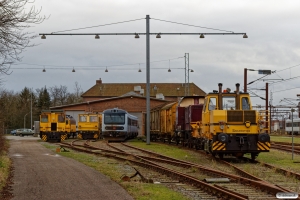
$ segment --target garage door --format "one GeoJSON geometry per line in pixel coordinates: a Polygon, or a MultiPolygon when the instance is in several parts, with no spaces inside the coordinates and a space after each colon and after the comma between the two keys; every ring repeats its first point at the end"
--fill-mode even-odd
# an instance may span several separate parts
{"type": "Polygon", "coordinates": [[[78,126],[78,120],[79,122],[78,116],[79,114],[83,114],[86,112],[84,110],[80,111],[76,110],[77,111],[67,110],[66,113],[66,115],[69,115],[73,117],[76,121],[76,129],[78,126]]]}

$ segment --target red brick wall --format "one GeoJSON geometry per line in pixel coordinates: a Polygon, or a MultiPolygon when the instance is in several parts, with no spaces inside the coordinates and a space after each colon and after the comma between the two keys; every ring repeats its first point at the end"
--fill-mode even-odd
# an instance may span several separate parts
{"type": "MultiPolygon", "coordinates": [[[[146,113],[146,98],[129,97],[127,98],[111,99],[103,101],[97,102],[86,102],[82,104],[78,105],[72,105],[64,107],[59,108],[65,110],[74,110],[72,111],[81,110],[87,112],[103,112],[104,110],[113,108],[118,107],[119,109],[123,109],[129,112],[139,112],[146,113]]],[[[167,102],[155,100],[150,100],[150,109],[152,108],[166,103],[167,102]]],[[[145,128],[144,124],[140,127],[143,133],[145,133],[145,128]]],[[[143,117],[142,121],[145,122],[144,116],[145,118],[144,114],[143,117]]]]}
{"type": "MultiPolygon", "coordinates": [[[[105,101],[95,102],[84,102],[83,104],[77,105],[71,105],[64,107],[63,107],[59,109],[70,110],[84,110],[87,112],[101,112],[104,110],[117,107],[121,109],[123,109],[129,112],[137,112],[146,111],[146,100],[145,98],[127,97],[129,98],[111,99],[105,101]]],[[[151,108],[167,103],[163,101],[151,100],[150,101],[150,106],[151,108]]]]}

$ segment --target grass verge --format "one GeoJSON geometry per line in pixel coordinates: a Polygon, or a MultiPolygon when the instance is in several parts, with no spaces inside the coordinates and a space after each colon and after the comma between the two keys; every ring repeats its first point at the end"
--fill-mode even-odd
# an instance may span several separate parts
{"type": "MultiPolygon", "coordinates": [[[[292,143],[292,137],[290,136],[272,136],[270,138],[272,143],[273,142],[285,142],[292,143]]],[[[300,144],[300,137],[294,137],[293,139],[294,143],[300,144]]]]}
{"type": "MultiPolygon", "coordinates": [[[[178,200],[187,200],[188,198],[179,193],[172,190],[163,185],[155,184],[151,184],[133,181],[129,182],[123,182],[120,178],[124,173],[124,168],[129,168],[130,163],[126,162],[122,163],[113,159],[108,158],[99,156],[91,155],[83,153],[70,150],[70,152],[63,152],[57,153],[66,157],[71,158],[91,167],[107,176],[114,181],[121,185],[124,189],[128,191],[129,194],[133,196],[134,199],[141,200],[148,200],[164,199],[169,200],[167,199],[178,200]]],[[[42,143],[45,147],[54,151],[57,149],[57,145],[49,143],[42,143]]]]}
{"type": "Polygon", "coordinates": [[[2,193],[4,188],[7,184],[8,179],[10,174],[10,169],[12,164],[10,159],[7,154],[9,145],[8,141],[4,139],[4,137],[0,136],[2,137],[1,140],[2,140],[1,145],[2,145],[0,151],[0,198],[2,198],[2,193]]]}

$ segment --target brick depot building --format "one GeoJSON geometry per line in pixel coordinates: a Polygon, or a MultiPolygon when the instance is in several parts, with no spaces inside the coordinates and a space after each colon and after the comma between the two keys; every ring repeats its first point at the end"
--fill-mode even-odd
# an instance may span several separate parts
{"type": "MultiPolygon", "coordinates": [[[[50,110],[64,110],[69,115],[73,116],[78,123],[78,114],[90,112],[95,113],[102,113],[105,109],[117,108],[125,110],[131,114],[138,117],[139,135],[145,135],[145,127],[146,121],[145,117],[146,109],[146,83],[111,83],[103,84],[101,79],[96,81],[96,85],[95,85],[84,93],[82,95],[84,102],[75,104],[66,105],[51,107],[50,110]]],[[[153,83],[149,85],[151,89],[150,94],[150,109],[157,107],[163,106],[172,102],[177,102],[180,97],[184,96],[184,84],[178,83],[153,83]]],[[[206,94],[198,87],[193,82],[190,86],[190,92],[195,96],[203,96],[206,94]]]]}

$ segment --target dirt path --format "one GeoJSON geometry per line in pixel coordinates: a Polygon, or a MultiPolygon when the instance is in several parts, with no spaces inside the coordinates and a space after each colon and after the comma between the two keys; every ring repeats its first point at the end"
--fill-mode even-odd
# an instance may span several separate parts
{"type": "Polygon", "coordinates": [[[35,140],[29,137],[24,137],[24,138],[13,136],[16,137],[10,140],[11,147],[10,148],[9,154],[12,159],[14,168],[12,189],[14,200],[49,200],[61,200],[59,199],[65,200],[90,199],[94,200],[98,199],[113,200],[121,200],[134,199],[122,187],[97,171],[78,162],[68,158],[60,156],[45,148],[35,140]]]}

